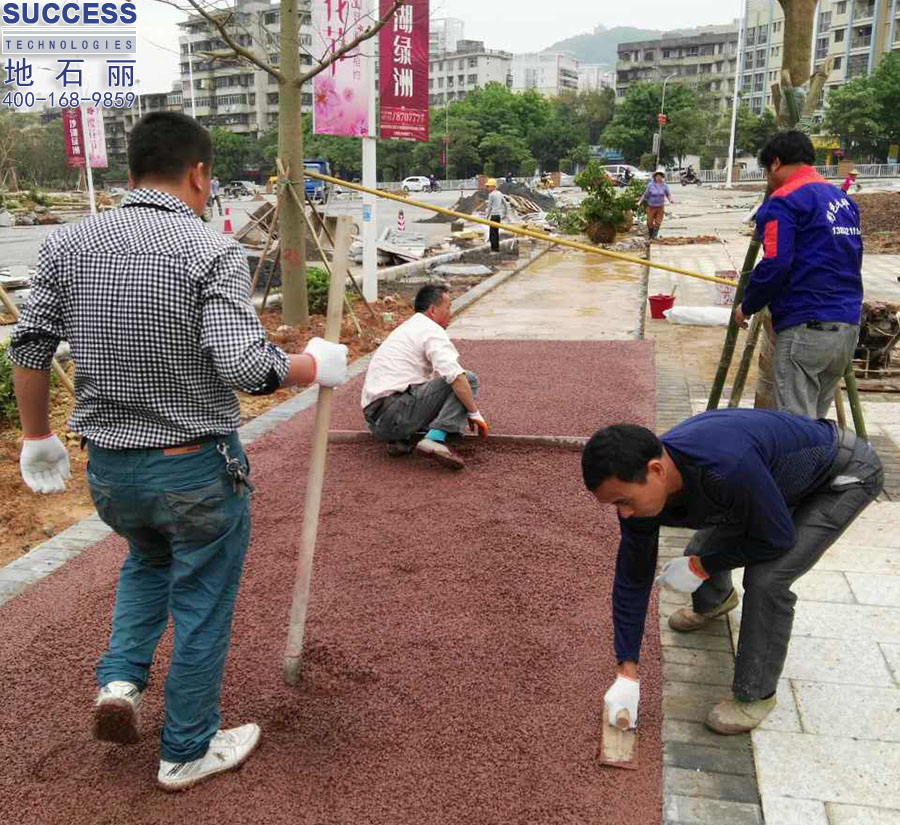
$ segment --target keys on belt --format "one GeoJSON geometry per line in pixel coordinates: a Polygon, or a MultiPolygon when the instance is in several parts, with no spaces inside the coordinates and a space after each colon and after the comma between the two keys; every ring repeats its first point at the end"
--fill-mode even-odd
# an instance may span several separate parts
{"type": "Polygon", "coordinates": [[[248,492],[252,495],[255,491],[255,487],[250,481],[239,458],[230,456],[228,446],[225,442],[221,441],[217,443],[217,450],[224,458],[226,465],[226,471],[231,478],[233,488],[235,493],[239,493],[242,485],[247,488],[248,492]]]}

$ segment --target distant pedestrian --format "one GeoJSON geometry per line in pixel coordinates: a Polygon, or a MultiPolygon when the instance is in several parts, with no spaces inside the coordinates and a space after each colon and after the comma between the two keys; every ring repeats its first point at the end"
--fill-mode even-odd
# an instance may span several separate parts
{"type": "Polygon", "coordinates": [[[219,215],[222,216],[224,215],[222,203],[220,183],[217,176],[213,175],[210,181],[210,204],[215,203],[218,207],[219,215]]]}
{"type": "Polygon", "coordinates": [[[638,202],[646,204],[648,236],[651,240],[657,238],[664,216],[666,199],[674,205],[674,201],[669,188],[665,181],[665,170],[657,169],[638,202]]]}
{"type": "Polygon", "coordinates": [[[852,169],[843,182],[840,188],[844,193],[849,193],[850,189],[856,184],[857,191],[860,188],[856,181],[858,173],[856,169],[852,169]]]}
{"type": "Polygon", "coordinates": [[[735,316],[738,323],[769,306],[776,337],[774,364],[775,398],[777,409],[814,418],[825,418],[832,403],[836,385],[852,361],[858,339],[863,291],[861,268],[863,248],[858,207],[845,193],[822,178],[814,169],[814,149],[808,136],[796,130],[775,134],[759,154],[760,165],[766,169],[769,189],[773,194],[761,205],[756,217],[757,231],[763,238],[764,256],[752,273],[735,316]]]}
{"type": "MultiPolygon", "coordinates": [[[[493,178],[489,178],[486,183],[486,187],[489,193],[487,213],[489,220],[496,223],[500,223],[508,214],[508,204],[505,197],[497,188],[497,181],[493,178]]],[[[499,253],[499,228],[490,226],[489,237],[492,253],[499,253]]]]}

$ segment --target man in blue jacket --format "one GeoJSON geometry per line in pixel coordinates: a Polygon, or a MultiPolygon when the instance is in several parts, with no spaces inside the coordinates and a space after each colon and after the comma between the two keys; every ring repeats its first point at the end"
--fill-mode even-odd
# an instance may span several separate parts
{"type": "Polygon", "coordinates": [[[582,472],[585,485],[601,503],[617,507],[621,534],[613,587],[613,627],[618,676],[603,698],[611,721],[624,709],[635,726],[639,699],[638,663],[644,625],[656,568],[660,525],[698,528],[683,555],[664,564],[656,581],[663,587],[693,594],[693,607],[681,609],[669,618],[670,627],[681,632],[696,630],[737,606],[739,600],[732,586],[731,570],[744,567],[744,598],[731,699],[712,707],[705,724],[723,735],[747,732],[760,723],[776,704],[775,692],[788,650],[796,595],[790,590],[794,581],[810,569],[883,487],[881,461],[867,442],[832,423],[775,411],[726,409],[701,414],[686,420],[659,438],[646,428],[620,423],[595,432],[582,453],[582,472]]]}
{"type": "Polygon", "coordinates": [[[802,132],[790,131],[773,135],[759,155],[760,164],[766,168],[771,195],[757,212],[756,225],[763,238],[764,257],[751,274],[737,318],[739,323],[768,305],[776,334],[774,378],[777,409],[813,417],[824,417],[830,408],[837,383],[852,360],[858,337],[863,292],[861,268],[863,250],[858,207],[843,191],[827,182],[813,170],[814,152],[810,139],[802,132]]]}

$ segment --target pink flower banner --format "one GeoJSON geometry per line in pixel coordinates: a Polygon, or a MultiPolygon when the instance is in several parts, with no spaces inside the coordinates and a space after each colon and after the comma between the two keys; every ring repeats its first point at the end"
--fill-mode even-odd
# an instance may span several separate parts
{"type": "MultiPolygon", "coordinates": [[[[368,100],[369,76],[372,60],[365,58],[358,47],[332,64],[313,78],[313,129],[316,134],[363,137],[369,134],[368,100]]],[[[311,49],[314,61],[320,60],[335,52],[374,23],[371,11],[372,0],[312,0],[313,43],[311,49]]]]}
{"type": "MultiPolygon", "coordinates": [[[[392,18],[379,32],[380,137],[389,138],[423,141],[428,141],[429,0],[407,0],[394,14],[392,18]]],[[[380,17],[384,16],[392,4],[392,0],[380,0],[380,17]]]]}

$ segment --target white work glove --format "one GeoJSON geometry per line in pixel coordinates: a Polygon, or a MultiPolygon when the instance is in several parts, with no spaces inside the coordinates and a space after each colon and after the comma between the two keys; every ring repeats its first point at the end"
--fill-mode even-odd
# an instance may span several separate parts
{"type": "Polygon", "coordinates": [[[54,433],[38,438],[26,438],[23,442],[20,457],[20,472],[24,481],[33,492],[42,493],[63,492],[65,488],[65,481],[70,478],[70,465],[68,453],[62,443],[54,433]]]}
{"type": "Polygon", "coordinates": [[[640,693],[639,681],[624,675],[620,674],[604,696],[604,703],[610,725],[621,727],[621,725],[617,725],[616,720],[621,711],[627,711],[629,720],[628,728],[634,728],[637,722],[640,693]]]}
{"type": "Polygon", "coordinates": [[[478,436],[484,439],[487,437],[489,431],[489,427],[486,421],[479,411],[467,413],[469,430],[470,429],[477,432],[478,436]]]}
{"type": "Polygon", "coordinates": [[[314,382],[324,387],[339,387],[346,381],[348,349],[346,345],[332,343],[320,337],[312,337],[303,352],[312,357],[316,365],[316,373],[314,382]]]}
{"type": "Polygon", "coordinates": [[[697,556],[681,556],[665,563],[655,581],[656,584],[674,591],[692,593],[698,589],[709,576],[702,569],[697,556]]]}

